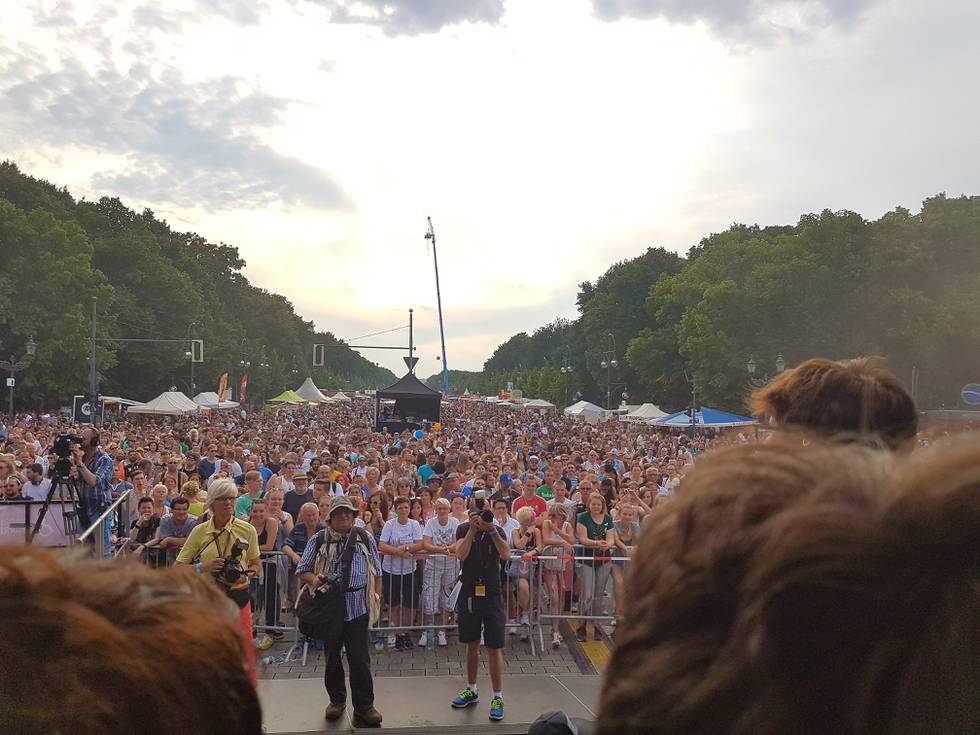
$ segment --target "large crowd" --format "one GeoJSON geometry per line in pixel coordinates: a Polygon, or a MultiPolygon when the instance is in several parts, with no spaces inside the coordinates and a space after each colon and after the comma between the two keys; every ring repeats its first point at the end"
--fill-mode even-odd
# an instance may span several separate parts
{"type": "MultiPolygon", "coordinates": [[[[237,486],[234,515],[255,527],[260,550],[266,557],[260,581],[252,584],[257,646],[263,651],[284,635],[282,613],[297,596],[297,570],[309,539],[325,526],[332,497],[345,494],[357,510],[356,524],[372,532],[382,556],[384,623],[394,630],[376,643],[400,650],[431,643],[447,645],[447,627],[454,618],[447,596],[459,573],[455,536],[474,494],[481,495],[520,558],[504,570],[513,599],[508,610],[510,631],[526,639],[530,632],[529,610],[538,603],[531,590],[540,563],[549,613],[577,610],[587,619],[595,602],[591,589],[616,593],[615,614],[621,606],[623,566],[648,519],[671,495],[698,455],[713,444],[747,439],[744,435],[727,436],[632,426],[616,420],[591,424],[580,419],[462,400],[444,401],[439,427],[395,436],[373,430],[373,400],[281,407],[268,412],[217,412],[173,419],[123,419],[103,426],[97,440],[112,466],[109,495],[92,513],[130,490],[109,541],[116,554],[133,555],[156,567],[173,563],[194,527],[207,518],[207,493],[217,480],[227,478],[237,486]],[[564,557],[588,554],[597,560],[575,564],[564,557]],[[569,587],[582,599],[564,598],[569,587]],[[429,632],[408,632],[437,623],[429,632]],[[572,582],[573,571],[586,582],[572,582]]],[[[49,469],[57,459],[50,451],[56,436],[74,429],[59,418],[23,414],[1,429],[0,479],[6,500],[45,498],[50,487],[49,469]]],[[[576,630],[580,639],[601,634],[597,623],[590,632],[584,621],[576,630]]],[[[558,618],[551,623],[551,645],[561,646],[558,618]]]]}
{"type": "MultiPolygon", "coordinates": [[[[588,638],[587,621],[620,619],[597,718],[598,733],[864,733],[975,732],[980,722],[980,650],[978,576],[980,572],[980,443],[974,435],[921,447],[915,403],[896,378],[872,360],[838,362],[811,360],[779,376],[751,396],[750,407],[766,428],[707,435],[540,415],[473,402],[444,401],[440,427],[394,436],[373,431],[368,402],[110,425],[85,431],[71,470],[93,488],[105,487],[105,503],[131,489],[134,518],[114,531],[116,552],[156,564],[191,564],[219,576],[228,551],[204,553],[203,529],[236,527],[232,538],[252,540],[242,565],[257,570],[259,553],[281,551],[280,578],[260,592],[285,591],[258,627],[274,637],[281,600],[292,599],[289,579],[298,575],[311,588],[328,582],[326,573],[341,552],[330,544],[364,545],[349,577],[343,640],[328,647],[326,719],[343,714],[345,691],[339,650],[346,647],[356,725],[379,726],[366,655],[367,621],[386,614],[391,634],[375,643],[403,649],[415,645],[409,631],[456,614],[468,654],[466,686],[451,705],[465,708],[479,700],[475,670],[482,626],[469,626],[479,600],[497,596],[503,584],[515,592],[504,611],[517,631],[534,605],[582,616],[575,635],[588,638]],[[380,566],[385,610],[375,611],[363,590],[380,566]],[[442,596],[459,564],[466,607],[442,596]],[[609,585],[617,591],[609,601],[592,599],[609,585]],[[544,589],[530,590],[535,564],[544,589]],[[577,582],[566,586],[572,558],[577,582]]],[[[104,596],[65,592],[69,572],[46,557],[0,555],[0,581],[15,590],[28,614],[59,631],[80,606],[111,619],[139,640],[150,600],[177,607],[170,582],[129,571],[106,577],[110,562],[89,572],[117,607],[106,613],[104,596]],[[144,592],[130,600],[119,585],[137,583],[144,592]]],[[[66,426],[31,415],[6,426],[0,468],[6,498],[43,495],[49,444],[66,426]]],[[[201,644],[245,706],[234,716],[241,732],[258,732],[241,655],[228,640],[201,644]]],[[[490,658],[491,720],[504,717],[499,659],[490,658]]],[[[89,636],[111,667],[132,649],[109,638],[89,636]]],[[[256,590],[236,577],[228,586],[242,594],[240,626],[248,627],[256,590]]],[[[8,640],[24,669],[42,675],[43,662],[8,640]]],[[[500,653],[499,627],[483,618],[486,647],[500,653]]],[[[93,647],[80,643],[57,654],[71,663],[93,647]]],[[[21,722],[38,723],[39,710],[21,706],[21,722]]],[[[244,648],[245,659],[268,642],[264,636],[244,648]]],[[[188,594],[188,609],[205,610],[206,604],[188,594]]],[[[114,703],[108,690],[92,695],[114,703]]],[[[552,645],[563,645],[556,625],[552,645]]],[[[24,621],[8,611],[6,623],[24,621]]]]}

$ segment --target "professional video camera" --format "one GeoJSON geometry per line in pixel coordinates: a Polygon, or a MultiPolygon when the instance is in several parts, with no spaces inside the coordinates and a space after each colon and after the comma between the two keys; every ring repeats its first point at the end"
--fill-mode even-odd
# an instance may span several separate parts
{"type": "Polygon", "coordinates": [[[477,490],[473,493],[474,505],[477,509],[479,513],[479,516],[483,522],[489,524],[494,522],[493,514],[489,507],[487,507],[486,494],[486,490],[477,490]]]}
{"type": "Polygon", "coordinates": [[[71,461],[70,461],[72,446],[80,446],[83,442],[82,437],[71,434],[59,434],[52,445],[52,453],[56,455],[57,459],[54,466],[54,473],[56,477],[65,478],[69,476],[71,468],[71,461]]]}
{"type": "Polygon", "coordinates": [[[227,587],[231,587],[237,583],[245,573],[241,564],[241,559],[242,555],[249,547],[249,542],[243,539],[237,538],[232,546],[229,555],[224,558],[224,565],[222,569],[214,574],[216,581],[227,587]]]}

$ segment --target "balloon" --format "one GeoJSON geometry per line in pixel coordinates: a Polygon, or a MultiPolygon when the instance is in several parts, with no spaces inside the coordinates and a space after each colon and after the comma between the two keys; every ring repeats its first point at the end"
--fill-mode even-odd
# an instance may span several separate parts
{"type": "Polygon", "coordinates": [[[436,423],[433,425],[433,429],[438,432],[439,430],[440,432],[442,427],[441,423],[436,423]]]}
{"type": "Polygon", "coordinates": [[[424,435],[424,431],[420,429],[418,429],[414,431],[413,435],[415,439],[419,440],[423,439],[424,435]]]}

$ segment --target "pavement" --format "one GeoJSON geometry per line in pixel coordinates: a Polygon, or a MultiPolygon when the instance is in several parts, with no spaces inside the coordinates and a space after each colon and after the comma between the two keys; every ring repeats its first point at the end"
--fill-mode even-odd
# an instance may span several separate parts
{"type": "MultiPolygon", "coordinates": [[[[522,642],[517,635],[507,635],[504,653],[505,675],[595,675],[601,672],[607,659],[610,642],[608,636],[604,636],[602,641],[579,644],[574,638],[574,632],[564,623],[561,629],[565,640],[559,649],[553,649],[550,644],[550,630],[545,631],[545,648],[541,650],[539,641],[535,639],[536,651],[532,652],[531,642],[522,642]]],[[[454,630],[449,632],[447,647],[433,647],[428,650],[416,647],[408,651],[398,651],[386,648],[380,652],[372,645],[372,673],[377,677],[464,676],[467,648],[457,642],[454,630]]],[[[283,661],[290,649],[293,637],[287,636],[285,640],[277,643],[265,651],[257,651],[259,679],[269,680],[323,678],[324,657],[322,652],[309,648],[306,663],[302,663],[302,648],[294,650],[287,661],[283,661]],[[275,663],[265,664],[261,660],[271,656],[275,658],[275,663]]],[[[485,659],[481,655],[480,674],[487,674],[485,659]]],[[[413,635],[413,641],[417,643],[420,634],[417,630],[413,635]]]]}

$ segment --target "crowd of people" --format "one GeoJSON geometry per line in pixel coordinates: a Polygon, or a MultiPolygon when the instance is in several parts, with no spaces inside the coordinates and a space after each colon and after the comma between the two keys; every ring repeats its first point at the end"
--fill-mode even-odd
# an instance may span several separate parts
{"type": "MultiPolygon", "coordinates": [[[[226,584],[253,658],[251,602],[265,608],[259,648],[274,640],[282,601],[294,599],[295,583],[309,590],[325,585],[345,543],[359,560],[345,568],[350,586],[338,644],[327,641],[327,719],[339,717],[345,707],[340,647],[347,649],[355,711],[364,726],[379,726],[366,654],[370,626],[385,615],[392,632],[376,643],[403,650],[416,645],[410,632],[428,622],[454,623],[468,651],[466,685],[451,704],[465,708],[479,700],[476,673],[481,642],[487,650],[492,687],[491,720],[504,717],[500,657],[504,628],[522,631],[535,604],[583,616],[575,635],[585,641],[590,633],[585,621],[603,618],[601,592],[613,586],[615,615],[622,614],[598,723],[602,732],[921,732],[929,717],[948,725],[935,731],[976,732],[978,677],[978,450],[976,441],[914,449],[918,426],[914,402],[895,377],[871,360],[840,362],[811,360],[782,374],[752,396],[750,405],[767,430],[690,435],[683,432],[533,414],[476,402],[445,401],[440,430],[395,436],[371,431],[371,405],[359,403],[112,425],[83,435],[71,467],[93,489],[90,513],[131,488],[132,525],[116,531],[118,552],[163,565],[169,560],[219,577],[230,552],[209,539],[243,539],[242,574],[226,584]],[[282,551],[262,585],[253,584],[261,551],[282,551]],[[545,589],[533,594],[531,580],[536,563],[545,589]],[[101,456],[110,459],[111,479],[105,489],[101,456]]],[[[5,427],[0,469],[6,498],[37,492],[52,459],[43,452],[63,426],[31,416],[5,427]]],[[[436,645],[446,644],[446,627],[438,627],[436,645]]],[[[556,620],[551,645],[563,644],[556,620]]]]}

